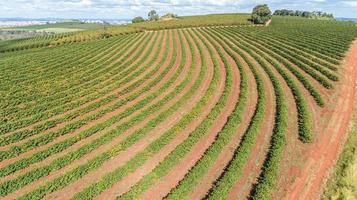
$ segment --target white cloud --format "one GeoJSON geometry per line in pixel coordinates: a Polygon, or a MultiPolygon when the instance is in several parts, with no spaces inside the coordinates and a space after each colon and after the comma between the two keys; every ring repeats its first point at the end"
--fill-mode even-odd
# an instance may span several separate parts
{"type": "Polygon", "coordinates": [[[357,7],[357,1],[343,1],[343,3],[353,7],[357,7]]]}
{"type": "Polygon", "coordinates": [[[50,17],[73,18],[115,18],[128,19],[138,15],[145,16],[149,9],[155,9],[161,14],[168,12],[174,12],[180,15],[185,15],[228,12],[250,12],[253,7],[258,4],[267,3],[273,10],[283,8],[305,10],[320,10],[335,13],[333,14],[349,17],[357,17],[353,7],[357,7],[357,0],[345,0],[341,1],[337,0],[306,0],[302,1],[280,0],[150,0],[63,0],[0,0],[0,6],[1,8],[0,17],[50,17]]]}

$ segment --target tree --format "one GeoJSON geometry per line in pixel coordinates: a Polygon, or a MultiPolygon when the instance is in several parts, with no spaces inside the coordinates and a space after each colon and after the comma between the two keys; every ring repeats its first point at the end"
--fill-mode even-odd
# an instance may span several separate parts
{"type": "Polygon", "coordinates": [[[164,15],[160,18],[177,18],[178,16],[176,14],[170,13],[168,13],[164,15]]]}
{"type": "Polygon", "coordinates": [[[312,18],[313,14],[311,12],[305,11],[302,13],[302,17],[311,18],[312,18]]]}
{"type": "Polygon", "coordinates": [[[132,23],[140,23],[145,21],[144,18],[143,18],[139,16],[137,17],[136,17],[132,19],[132,23]]]}
{"type": "Polygon", "coordinates": [[[265,4],[263,5],[259,5],[254,8],[252,14],[252,21],[256,24],[263,24],[267,22],[267,21],[271,19],[271,15],[272,13],[268,6],[265,4]]]}
{"type": "Polygon", "coordinates": [[[148,19],[151,21],[157,21],[159,18],[159,16],[155,10],[151,10],[148,14],[148,19]]]}

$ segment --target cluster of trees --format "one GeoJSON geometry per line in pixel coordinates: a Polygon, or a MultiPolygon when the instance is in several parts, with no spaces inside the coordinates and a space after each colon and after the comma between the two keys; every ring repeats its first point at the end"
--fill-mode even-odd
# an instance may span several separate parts
{"type": "Polygon", "coordinates": [[[272,13],[268,6],[265,4],[261,5],[259,5],[254,8],[252,14],[252,21],[256,24],[264,24],[270,20],[272,16],[272,13]]]}
{"type": "MultiPolygon", "coordinates": [[[[151,10],[148,14],[148,19],[146,20],[142,17],[140,16],[133,18],[132,23],[139,23],[147,21],[158,21],[160,18],[160,17],[156,11],[157,10],[151,10]]],[[[175,14],[171,13],[166,13],[168,14],[163,15],[161,18],[176,18],[179,17],[175,14]]]]}
{"type": "Polygon", "coordinates": [[[333,14],[323,12],[319,11],[312,11],[314,12],[307,11],[291,10],[285,9],[281,9],[283,10],[276,10],[274,13],[274,15],[281,16],[296,16],[310,18],[334,18],[333,14]]]}

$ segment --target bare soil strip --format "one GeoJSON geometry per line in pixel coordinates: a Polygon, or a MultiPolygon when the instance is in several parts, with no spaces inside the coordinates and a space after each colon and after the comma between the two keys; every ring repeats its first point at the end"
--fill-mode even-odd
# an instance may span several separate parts
{"type": "Polygon", "coordinates": [[[343,72],[344,76],[341,81],[341,87],[337,90],[340,94],[336,102],[336,108],[331,112],[333,112],[329,122],[324,130],[325,134],[320,138],[311,150],[310,154],[305,166],[296,178],[295,182],[290,188],[286,195],[286,199],[317,199],[321,193],[321,187],[326,179],[330,170],[336,161],[342,145],[345,140],[349,122],[350,121],[353,109],[353,105],[355,94],[355,85],[357,78],[357,41],[354,41],[348,54],[344,62],[344,67],[343,72]]]}

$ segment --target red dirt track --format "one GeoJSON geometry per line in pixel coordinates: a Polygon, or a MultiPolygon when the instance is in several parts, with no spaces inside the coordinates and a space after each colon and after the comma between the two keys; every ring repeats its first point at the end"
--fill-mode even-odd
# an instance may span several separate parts
{"type": "Polygon", "coordinates": [[[317,142],[310,150],[309,154],[309,158],[291,186],[286,195],[286,199],[294,200],[297,199],[318,199],[321,193],[321,189],[327,178],[330,170],[333,166],[344,142],[347,135],[347,132],[353,109],[355,93],[355,85],[357,78],[357,39],[352,45],[350,50],[347,55],[343,64],[344,65],[343,72],[344,76],[341,81],[341,85],[338,89],[339,97],[336,102],[335,107],[331,112],[332,112],[330,119],[327,125],[323,130],[324,132],[317,142]]]}

